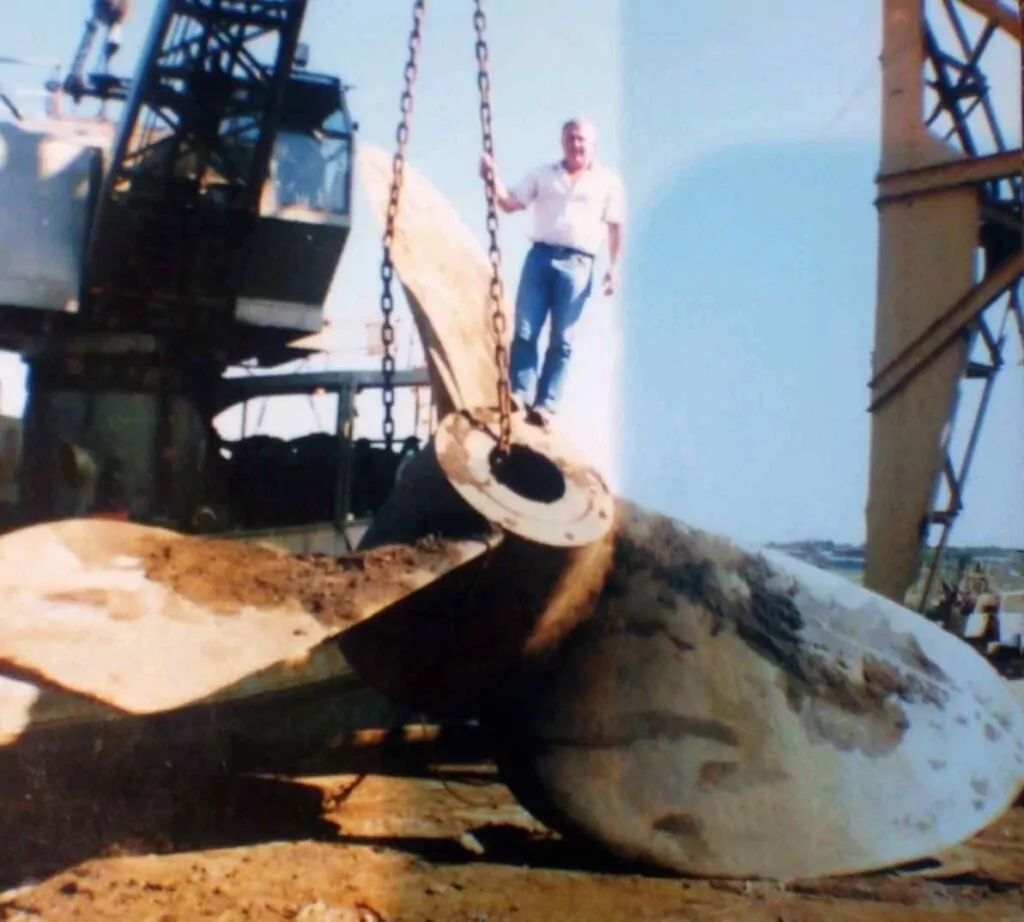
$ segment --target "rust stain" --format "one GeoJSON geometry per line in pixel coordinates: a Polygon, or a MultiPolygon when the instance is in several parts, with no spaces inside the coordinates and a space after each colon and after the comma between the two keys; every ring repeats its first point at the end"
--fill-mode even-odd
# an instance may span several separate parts
{"type": "MultiPolygon", "coordinates": [[[[798,586],[786,582],[762,556],[749,554],[726,540],[694,530],[683,530],[666,516],[643,514],[648,528],[634,530],[643,537],[636,540],[627,524],[620,524],[613,571],[605,590],[612,596],[626,597],[639,574],[660,586],[651,591],[662,603],[664,617],[651,619],[650,612],[636,619],[626,611],[616,629],[643,636],[669,630],[676,607],[668,601],[671,596],[682,597],[708,614],[711,637],[733,631],[750,649],[780,670],[788,703],[803,719],[811,737],[843,749],[858,748],[870,755],[882,755],[895,749],[910,725],[903,705],[920,702],[943,707],[948,696],[940,684],[947,676],[922,650],[913,636],[893,634],[899,660],[907,669],[873,656],[859,657],[855,664],[830,660],[803,639],[804,619],[794,599],[798,586]]],[[[624,517],[632,515],[627,505],[624,517]]]]}
{"type": "Polygon", "coordinates": [[[654,831],[668,834],[681,840],[692,859],[706,859],[711,855],[711,851],[706,841],[702,824],[699,818],[687,813],[669,813],[658,818],[652,825],[654,831]]]}
{"type": "Polygon", "coordinates": [[[872,705],[870,710],[858,712],[845,707],[824,697],[809,698],[798,710],[809,738],[813,743],[827,743],[842,751],[858,750],[869,756],[880,756],[891,752],[899,743],[909,726],[909,722],[900,706],[888,701],[876,707],[872,705]]]}
{"type": "Polygon", "coordinates": [[[109,590],[97,587],[49,593],[44,597],[46,601],[64,604],[86,605],[97,609],[111,621],[118,622],[131,622],[139,619],[143,613],[134,594],[123,590],[109,590]]]}
{"type": "MultiPolygon", "coordinates": [[[[663,618],[645,618],[643,612],[638,612],[620,627],[623,634],[646,639],[658,637],[663,637],[669,641],[681,655],[696,649],[694,643],[681,637],[663,618]]],[[[674,609],[674,597],[671,597],[671,604],[674,609]]],[[[668,600],[663,600],[668,604],[668,600]]]]}
{"type": "Polygon", "coordinates": [[[108,600],[108,594],[106,590],[99,588],[91,588],[47,593],[44,600],[57,603],[80,604],[100,607],[106,605],[108,600]]]}
{"type": "Polygon", "coordinates": [[[902,644],[899,648],[901,659],[911,668],[923,673],[930,678],[938,682],[948,681],[948,677],[945,671],[926,655],[920,646],[918,639],[913,634],[905,634],[902,638],[902,644]]]}
{"type": "Polygon", "coordinates": [[[569,735],[562,736],[546,735],[541,742],[547,745],[561,745],[592,749],[612,749],[623,748],[640,742],[665,741],[675,742],[687,738],[698,738],[705,739],[731,747],[738,747],[739,740],[735,730],[719,721],[689,717],[665,711],[652,710],[642,712],[617,715],[592,726],[580,726],[569,735]]]}
{"type": "Polygon", "coordinates": [[[702,764],[699,771],[698,780],[701,789],[706,790],[717,788],[730,789],[735,789],[736,776],[740,768],[739,763],[734,762],[708,761],[702,764]]]}

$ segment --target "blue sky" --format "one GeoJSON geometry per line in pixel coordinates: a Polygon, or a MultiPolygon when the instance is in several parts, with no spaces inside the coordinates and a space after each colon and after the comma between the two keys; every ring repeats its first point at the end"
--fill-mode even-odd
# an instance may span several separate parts
{"type": "MultiPolygon", "coordinates": [[[[646,0],[519,0],[488,4],[498,161],[509,183],[537,162],[557,155],[558,125],[571,114],[589,114],[599,127],[601,157],[624,175],[630,204],[624,289],[616,299],[595,296],[585,313],[566,397],[566,428],[624,494],[692,523],[750,542],[815,537],[861,541],[866,497],[869,421],[866,410],[874,307],[875,236],[874,177],[878,164],[880,2],[824,4],[817,0],[724,0],[703,4],[646,0]]],[[[428,6],[410,157],[483,238],[484,203],[476,169],[480,149],[471,2],[436,1],[428,6]]],[[[304,37],[312,44],[312,68],[339,73],[349,84],[361,142],[392,147],[412,3],[377,4],[311,0],[304,37]]],[[[1021,371],[1015,349],[997,387],[954,541],[1023,545],[1021,464],[1024,454],[1021,371]]],[[[70,60],[87,11],[87,0],[12,1],[0,43],[0,52],[70,60]]],[[[356,212],[357,227],[336,279],[328,312],[335,318],[370,317],[378,301],[379,235],[368,215],[356,212]]],[[[528,218],[516,216],[501,220],[506,287],[513,288],[526,246],[528,218]]],[[[127,59],[141,41],[154,0],[138,0],[123,54],[127,59]]],[[[41,71],[0,66],[0,83],[9,89],[34,84],[41,71]]],[[[18,399],[18,376],[10,360],[2,365],[6,413],[18,399]]],[[[1007,57],[1007,86],[1014,81],[1013,57],[1007,57]]]]}

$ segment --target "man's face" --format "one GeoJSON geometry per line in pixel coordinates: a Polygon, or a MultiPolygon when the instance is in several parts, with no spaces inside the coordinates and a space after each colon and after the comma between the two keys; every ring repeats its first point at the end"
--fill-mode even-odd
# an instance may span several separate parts
{"type": "Polygon", "coordinates": [[[579,125],[571,125],[564,129],[562,136],[562,145],[564,158],[570,169],[577,169],[585,167],[591,162],[594,144],[594,132],[591,126],[584,124],[579,125]]]}

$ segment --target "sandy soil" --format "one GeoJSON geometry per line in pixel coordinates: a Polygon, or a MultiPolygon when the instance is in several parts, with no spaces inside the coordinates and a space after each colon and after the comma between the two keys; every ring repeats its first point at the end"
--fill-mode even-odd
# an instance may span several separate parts
{"type": "Polygon", "coordinates": [[[119,766],[85,773],[78,762],[20,759],[0,765],[0,920],[117,920],[145,922],[280,920],[303,922],[494,922],[498,920],[717,920],[721,922],[844,922],[967,920],[989,922],[1024,921],[1024,806],[962,848],[902,872],[784,886],[762,882],[683,880],[620,865],[558,838],[518,807],[489,765],[472,758],[453,760],[437,741],[361,752],[331,752],[300,768],[299,776],[237,775],[197,768],[202,759],[133,756],[119,766]]]}

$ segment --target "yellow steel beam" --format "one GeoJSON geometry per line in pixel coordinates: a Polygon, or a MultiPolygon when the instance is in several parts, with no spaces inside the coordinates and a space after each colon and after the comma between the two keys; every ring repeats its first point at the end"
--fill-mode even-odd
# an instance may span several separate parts
{"type": "Polygon", "coordinates": [[[959,299],[936,319],[877,374],[869,384],[873,396],[870,411],[877,410],[914,376],[944,351],[966,325],[1022,277],[1024,273],[1024,252],[1004,263],[959,299]]]}
{"type": "MultiPolygon", "coordinates": [[[[979,242],[978,230],[987,206],[976,185],[1015,174],[1021,167],[1020,150],[978,158],[964,156],[929,130],[922,115],[926,84],[924,0],[882,0],[883,22],[881,149],[877,204],[879,209],[878,284],[871,392],[871,438],[866,530],[865,586],[901,603],[920,572],[922,551],[944,461],[943,435],[956,413],[960,383],[969,358],[969,342],[959,333],[1022,275],[1024,258],[1009,259],[980,284],[975,284],[975,260],[979,242]]],[[[1019,16],[1007,0],[956,0],[959,8],[977,13],[1014,42],[1018,40],[1019,16]]]]}
{"type": "Polygon", "coordinates": [[[963,159],[877,176],[879,194],[875,204],[884,203],[998,179],[1020,174],[1022,150],[1018,149],[986,156],[963,159]]]}
{"type": "Polygon", "coordinates": [[[1016,40],[1018,36],[1019,22],[1019,15],[1012,8],[997,0],[958,0],[961,4],[973,10],[993,22],[1001,29],[1010,33],[1016,40]]]}

